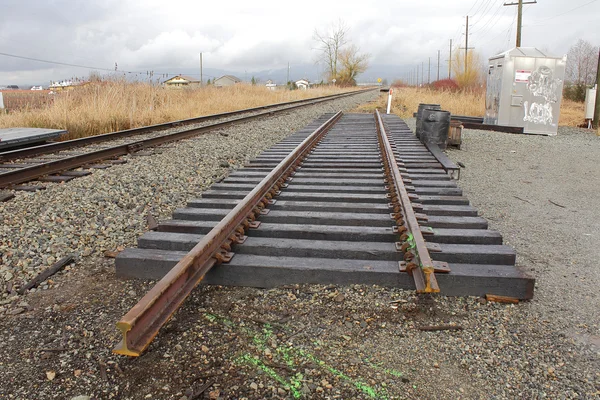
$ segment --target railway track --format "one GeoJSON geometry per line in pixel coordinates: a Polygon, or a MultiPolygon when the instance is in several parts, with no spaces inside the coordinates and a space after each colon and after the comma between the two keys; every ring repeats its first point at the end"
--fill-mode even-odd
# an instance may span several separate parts
{"type": "MultiPolygon", "coordinates": [[[[0,153],[0,189],[29,190],[37,190],[45,188],[39,185],[21,185],[19,184],[36,180],[44,182],[65,182],[81,176],[89,175],[93,169],[110,167],[127,161],[118,158],[124,155],[139,152],[163,144],[179,140],[254,119],[260,118],[364,92],[362,90],[315,98],[282,103],[177,121],[67,141],[48,144],[0,153]]],[[[6,199],[12,198],[6,195],[6,199]]]]}
{"type": "Polygon", "coordinates": [[[137,248],[125,249],[116,259],[117,276],[160,280],[117,325],[124,337],[114,352],[132,356],[140,355],[200,280],[210,284],[268,287],[299,283],[344,284],[375,284],[449,295],[501,295],[525,299],[533,297],[533,279],[523,274],[515,265],[515,252],[503,244],[501,234],[487,229],[487,223],[469,203],[448,173],[449,161],[420,143],[402,120],[394,116],[337,113],[326,115],[267,150],[243,168],[232,173],[223,182],[215,184],[198,199],[190,201],[187,207],[175,211],[172,220],[160,223],[158,229],[140,236],[137,248]]]}

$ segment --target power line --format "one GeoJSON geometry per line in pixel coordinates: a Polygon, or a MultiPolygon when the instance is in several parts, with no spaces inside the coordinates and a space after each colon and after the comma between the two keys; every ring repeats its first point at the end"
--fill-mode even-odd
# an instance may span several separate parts
{"type": "Polygon", "coordinates": [[[508,36],[506,37],[509,37],[510,33],[515,22],[517,17],[517,10],[515,10],[515,15],[511,18],[511,22],[508,28],[500,32],[495,36],[486,42],[482,45],[479,47],[484,47],[486,46],[502,35],[506,33],[508,36]]]}
{"type": "Polygon", "coordinates": [[[591,0],[591,1],[571,9],[562,13],[556,15],[552,17],[538,21],[532,21],[536,24],[528,25],[524,25],[527,26],[538,26],[537,23],[541,22],[545,22],[547,21],[566,14],[571,12],[588,5],[598,1],[599,0],[591,0]]]}
{"type": "MultiPolygon", "coordinates": [[[[93,67],[79,64],[67,63],[58,61],[54,61],[24,56],[0,52],[0,55],[8,57],[27,60],[46,63],[65,66],[94,70],[103,71],[122,73],[139,75],[140,74],[147,74],[151,72],[150,70],[143,72],[137,71],[117,70],[109,68],[97,67],[93,67]]],[[[179,75],[165,72],[154,72],[152,71],[154,75],[179,75]]],[[[190,73],[189,75],[201,75],[196,73],[190,73]]],[[[205,74],[206,76],[215,77],[213,76],[205,74]]]]}
{"type": "Polygon", "coordinates": [[[522,0],[518,0],[518,2],[508,3],[504,3],[504,6],[517,6],[518,12],[517,24],[516,47],[521,47],[522,27],[523,5],[526,4],[537,4],[537,0],[529,1],[525,2],[522,0]]]}
{"type": "Polygon", "coordinates": [[[471,7],[466,13],[467,16],[471,11],[472,11],[475,6],[480,0],[476,0],[474,4],[471,7]]]}
{"type": "MultiPolygon", "coordinates": [[[[492,0],[488,0],[488,1],[483,8],[481,7],[485,3],[481,3],[481,5],[477,10],[473,13],[473,17],[475,17],[479,11],[479,10],[483,9],[482,15],[485,15],[486,10],[487,10],[492,2],[492,0]]],[[[472,23],[471,25],[473,25],[472,23]]]]}
{"type": "MultiPolygon", "coordinates": [[[[481,39],[486,37],[487,36],[492,32],[493,32],[493,28],[502,20],[505,18],[505,15],[509,9],[502,7],[501,7],[503,11],[495,20],[493,24],[488,27],[488,28],[483,30],[478,36],[478,39],[481,40],[481,39]]],[[[494,37],[494,39],[504,32],[504,30],[501,31],[503,32],[501,32],[494,37]]]]}
{"type": "Polygon", "coordinates": [[[512,29],[515,23],[518,18],[518,10],[515,10],[515,15],[509,27],[507,34],[507,43],[510,43],[510,36],[512,32],[512,29]]]}
{"type": "Polygon", "coordinates": [[[481,27],[472,32],[472,34],[474,34],[480,32],[486,28],[498,13],[502,8],[503,10],[503,0],[502,1],[496,9],[496,10],[493,15],[489,18],[485,24],[481,27]]]}

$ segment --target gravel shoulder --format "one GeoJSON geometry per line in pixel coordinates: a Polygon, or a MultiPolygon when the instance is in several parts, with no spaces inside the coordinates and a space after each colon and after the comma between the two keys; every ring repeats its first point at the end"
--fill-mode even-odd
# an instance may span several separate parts
{"type": "Polygon", "coordinates": [[[268,290],[201,285],[141,357],[131,360],[109,352],[119,339],[114,324],[151,286],[152,282],[116,280],[113,260],[103,257],[104,251],[135,245],[135,240],[146,228],[146,214],[161,219],[228,173],[225,162],[233,168],[325,112],[351,108],[370,99],[365,93],[359,100],[337,100],[334,106],[322,106],[232,128],[161,148],[159,157],[129,157],[129,163],[32,194],[19,194],[15,200],[0,205],[2,268],[0,278],[26,280],[54,260],[75,251],[79,261],[44,284],[41,289],[18,297],[4,285],[0,326],[0,398],[29,399],[86,399],[268,399],[349,399],[596,398],[600,393],[597,287],[599,276],[595,263],[599,231],[597,216],[599,154],[597,138],[571,131],[552,139],[467,131],[462,151],[449,151],[450,157],[465,164],[460,183],[472,202],[519,254],[519,265],[537,277],[535,300],[520,305],[503,305],[476,298],[416,297],[412,292],[371,286],[291,286],[268,290]],[[419,326],[453,323],[463,330],[424,333],[419,326]],[[74,209],[70,205],[74,199],[80,205],[74,209]]]}
{"type": "Polygon", "coordinates": [[[461,174],[460,185],[469,199],[490,223],[491,227],[502,232],[506,242],[517,250],[518,265],[536,278],[536,294],[527,307],[540,314],[540,318],[550,320],[558,329],[571,330],[578,334],[598,335],[600,324],[600,292],[600,269],[597,264],[600,257],[600,137],[583,129],[561,127],[556,137],[515,135],[466,129],[462,150],[448,150],[449,157],[466,165],[461,174]]]}

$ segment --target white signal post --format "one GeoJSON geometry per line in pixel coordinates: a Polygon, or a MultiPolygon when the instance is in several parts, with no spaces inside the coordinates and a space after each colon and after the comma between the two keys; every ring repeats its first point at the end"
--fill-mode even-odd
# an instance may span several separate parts
{"type": "Polygon", "coordinates": [[[392,89],[389,90],[389,91],[387,107],[387,114],[390,114],[391,105],[392,95],[392,89]]]}

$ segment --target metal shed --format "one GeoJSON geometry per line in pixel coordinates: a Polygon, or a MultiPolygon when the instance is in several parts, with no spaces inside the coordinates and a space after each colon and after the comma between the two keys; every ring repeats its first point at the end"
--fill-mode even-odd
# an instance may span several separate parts
{"type": "Polygon", "coordinates": [[[486,109],[484,124],[523,127],[523,133],[533,134],[556,135],[557,133],[566,63],[566,56],[560,57],[550,56],[535,48],[518,47],[494,56],[489,59],[489,64],[487,80],[486,109]]]}

